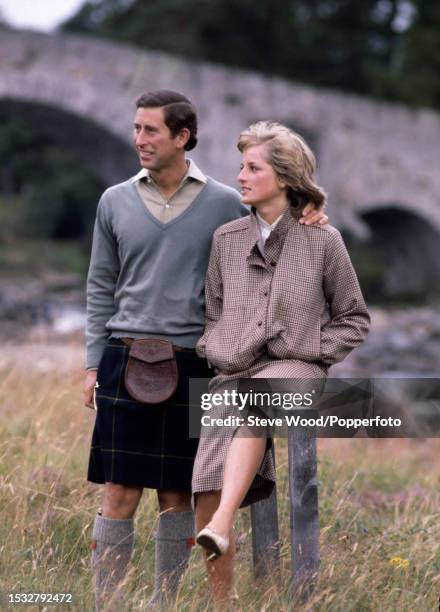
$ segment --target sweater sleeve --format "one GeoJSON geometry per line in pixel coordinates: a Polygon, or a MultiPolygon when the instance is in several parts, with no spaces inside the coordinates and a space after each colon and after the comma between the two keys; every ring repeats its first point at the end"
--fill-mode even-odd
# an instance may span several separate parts
{"type": "Polygon", "coordinates": [[[210,332],[220,318],[222,313],[223,299],[223,288],[218,245],[218,239],[216,234],[214,234],[205,282],[205,329],[203,334],[196,346],[197,353],[201,358],[206,358],[206,342],[210,332]]]}
{"type": "Polygon", "coordinates": [[[364,301],[357,277],[341,235],[338,231],[334,230],[329,235],[326,246],[323,288],[330,310],[330,320],[321,330],[321,356],[324,363],[329,366],[343,360],[350,351],[362,342],[368,333],[370,317],[364,301]]]}
{"type": "Polygon", "coordinates": [[[92,251],[87,281],[87,310],[86,333],[86,368],[90,369],[98,366],[109,334],[106,328],[106,324],[115,312],[114,294],[119,272],[119,261],[117,244],[108,215],[109,211],[104,194],[98,205],[93,235],[92,251]]]}

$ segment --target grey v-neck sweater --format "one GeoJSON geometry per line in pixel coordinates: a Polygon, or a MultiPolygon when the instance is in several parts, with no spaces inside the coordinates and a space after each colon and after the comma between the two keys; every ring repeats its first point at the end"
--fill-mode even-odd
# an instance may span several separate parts
{"type": "Polygon", "coordinates": [[[241,204],[239,194],[233,189],[208,177],[206,185],[188,208],[178,217],[166,224],[161,223],[147,210],[134,184],[130,180],[105,190],[98,206],[94,231],[92,253],[87,283],[86,368],[98,367],[108,337],[164,338],[179,346],[193,348],[204,329],[204,283],[213,233],[220,225],[248,214],[248,210],[241,204]]]}

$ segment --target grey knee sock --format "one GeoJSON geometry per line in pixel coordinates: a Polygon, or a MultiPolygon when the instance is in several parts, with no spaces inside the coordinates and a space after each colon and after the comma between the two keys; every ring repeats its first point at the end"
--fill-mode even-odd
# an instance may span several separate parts
{"type": "Polygon", "coordinates": [[[95,520],[92,537],[92,567],[95,579],[95,600],[97,609],[101,610],[106,603],[113,601],[117,607],[117,602],[121,602],[121,594],[117,589],[125,576],[132,552],[133,544],[133,519],[111,519],[98,515],[95,520]]]}
{"type": "Polygon", "coordinates": [[[192,510],[183,512],[165,512],[160,515],[156,535],[155,568],[155,579],[154,592],[149,604],[155,604],[159,605],[175,601],[180,580],[187,566],[194,540],[194,516],[192,510]]]}

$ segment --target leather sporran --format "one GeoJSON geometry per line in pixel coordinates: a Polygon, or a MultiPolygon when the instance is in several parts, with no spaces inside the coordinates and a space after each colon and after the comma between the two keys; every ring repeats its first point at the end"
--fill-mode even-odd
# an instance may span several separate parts
{"type": "Polygon", "coordinates": [[[141,403],[150,404],[155,404],[163,402],[170,398],[176,390],[178,381],[178,372],[173,345],[169,341],[153,338],[145,339],[122,339],[130,348],[128,361],[125,372],[125,387],[132,398],[141,403]]]}

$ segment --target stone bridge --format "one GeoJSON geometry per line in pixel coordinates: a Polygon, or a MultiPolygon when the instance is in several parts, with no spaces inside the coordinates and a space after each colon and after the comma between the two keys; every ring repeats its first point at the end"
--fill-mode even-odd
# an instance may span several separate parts
{"type": "Polygon", "coordinates": [[[35,128],[62,145],[76,151],[107,185],[118,182],[138,170],[130,142],[135,97],[143,91],[158,88],[179,89],[193,100],[199,112],[201,141],[192,155],[206,172],[234,186],[239,162],[236,141],[239,132],[251,122],[262,118],[284,122],[304,135],[317,155],[320,182],[329,195],[329,212],[332,223],[360,237],[373,236],[377,245],[385,246],[391,262],[389,285],[406,283],[409,289],[432,284],[440,279],[440,261],[438,245],[440,240],[440,115],[428,110],[415,111],[402,106],[262,76],[257,73],[200,62],[189,61],[159,52],[147,52],[87,37],[64,35],[49,35],[0,29],[0,118],[21,115],[30,120],[35,128]]]}

